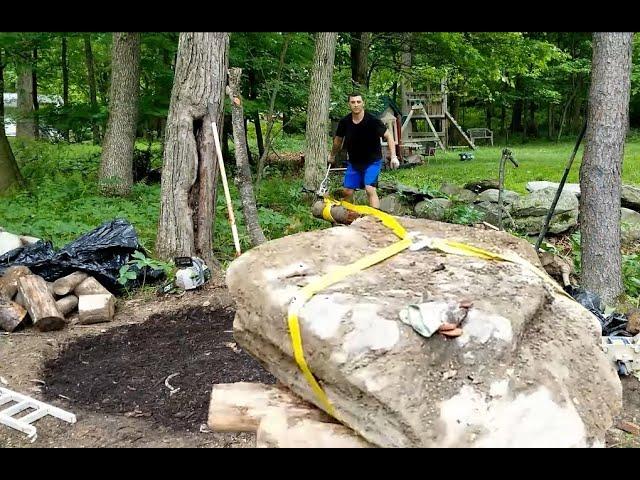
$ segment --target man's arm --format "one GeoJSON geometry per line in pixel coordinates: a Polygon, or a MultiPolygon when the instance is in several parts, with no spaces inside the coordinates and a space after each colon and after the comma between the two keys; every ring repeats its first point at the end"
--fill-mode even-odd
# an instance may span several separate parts
{"type": "Polygon", "coordinates": [[[399,167],[399,161],[396,154],[395,142],[392,134],[388,128],[384,133],[384,137],[387,142],[390,154],[390,166],[394,169],[399,167]]]}
{"type": "Polygon", "coordinates": [[[340,150],[342,146],[343,142],[343,138],[341,137],[335,136],[333,140],[333,143],[331,151],[328,158],[328,163],[333,164],[335,161],[335,156],[340,150]]]}

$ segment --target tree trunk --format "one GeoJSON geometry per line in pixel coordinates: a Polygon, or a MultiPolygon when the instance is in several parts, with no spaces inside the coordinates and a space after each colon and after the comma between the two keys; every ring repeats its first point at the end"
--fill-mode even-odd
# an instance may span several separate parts
{"type": "MultiPolygon", "coordinates": [[[[63,103],[65,108],[69,107],[69,69],[67,49],[67,37],[63,36],[61,40],[62,41],[61,52],[62,81],[63,83],[63,103]]],[[[69,141],[69,129],[65,129],[63,133],[65,140],[69,141]]]]}
{"type": "MultiPolygon", "coordinates": [[[[412,37],[411,32],[403,32],[399,34],[402,41],[402,48],[400,70],[401,68],[400,77],[400,99],[401,103],[400,107],[402,114],[408,114],[410,109],[408,108],[407,101],[407,94],[411,89],[410,71],[412,63],[412,53],[411,49],[412,41],[412,37]]],[[[455,114],[453,118],[457,118],[455,114]]]]}
{"type": "Polygon", "coordinates": [[[620,240],[620,219],[621,169],[630,94],[631,55],[633,33],[617,32],[595,32],[593,36],[593,54],[585,150],[580,170],[580,217],[582,260],[582,287],[598,294],[605,304],[611,305],[622,292],[620,240]]]}
{"type": "Polygon", "coordinates": [[[490,130],[492,130],[492,110],[493,108],[491,104],[487,104],[485,108],[485,121],[486,127],[490,130]]]}
{"type": "Polygon", "coordinates": [[[576,95],[574,101],[571,123],[571,131],[575,132],[580,130],[582,123],[582,106],[584,98],[583,95],[583,91],[584,83],[582,77],[578,75],[576,86],[576,95]]]}
{"type": "Polygon", "coordinates": [[[305,170],[305,187],[315,190],[319,187],[325,173],[329,149],[328,143],[329,121],[330,91],[332,79],[337,36],[337,32],[317,32],[316,42],[313,67],[312,67],[307,114],[306,141],[305,170]]]}
{"type": "Polygon", "coordinates": [[[37,138],[37,134],[35,118],[35,108],[33,100],[33,73],[31,51],[18,56],[19,59],[16,67],[17,73],[17,108],[16,137],[21,138],[32,139],[37,138]]]}
{"type": "Polygon", "coordinates": [[[240,90],[240,81],[242,70],[239,68],[231,68],[229,71],[229,85],[230,89],[229,94],[232,105],[232,119],[234,136],[235,154],[237,169],[237,184],[239,188],[245,222],[251,241],[253,247],[264,243],[266,239],[259,224],[258,215],[252,182],[252,178],[246,146],[246,134],[243,125],[244,115],[240,90]]]}
{"type": "Polygon", "coordinates": [[[39,138],[40,134],[39,129],[39,116],[38,118],[39,109],[37,81],[37,61],[38,55],[37,48],[33,48],[32,65],[32,93],[34,113],[35,134],[35,138],[39,138]]]}
{"type": "MultiPolygon", "coordinates": [[[[0,194],[8,190],[12,185],[22,183],[22,178],[10,145],[6,136],[4,120],[4,102],[0,100],[0,194]]],[[[0,99],[4,99],[4,67],[2,49],[0,49],[0,99]]]]}
{"type": "Polygon", "coordinates": [[[256,138],[258,150],[258,156],[261,157],[264,153],[264,142],[263,138],[261,125],[259,113],[257,110],[253,115],[253,121],[256,133],[256,138]]]}
{"type": "MultiPolygon", "coordinates": [[[[98,111],[96,81],[94,65],[94,61],[91,44],[90,34],[88,33],[83,35],[88,76],[89,94],[92,113],[95,115],[98,111]]],[[[95,119],[91,119],[93,141],[95,145],[101,142],[99,126],[95,119]]]]}
{"type": "Polygon", "coordinates": [[[577,91],[574,88],[574,90],[569,98],[566,103],[564,108],[559,127],[558,134],[556,141],[557,142],[560,140],[565,123],[567,111],[577,91]]]}
{"type": "MultiPolygon", "coordinates": [[[[260,115],[257,109],[252,116],[252,120],[254,124],[256,133],[256,137],[259,157],[261,157],[264,153],[264,144],[261,125],[260,119],[260,115]]],[[[252,69],[248,69],[247,74],[248,74],[249,92],[249,99],[254,100],[257,98],[257,88],[256,84],[255,71],[252,69]]]]}
{"type": "Polygon", "coordinates": [[[232,139],[233,133],[232,116],[229,114],[224,114],[223,123],[221,142],[222,154],[225,161],[230,159],[230,154],[228,141],[231,136],[232,139]]]}
{"type": "MultiPolygon", "coordinates": [[[[249,164],[253,164],[254,160],[248,143],[248,139],[246,137],[246,132],[248,128],[248,120],[245,116],[243,119],[243,129],[245,133],[245,146],[248,160],[249,164]]],[[[235,131],[235,127],[233,130],[235,131]]]]}
{"type": "Polygon", "coordinates": [[[136,32],[113,32],[111,79],[111,84],[109,92],[109,116],[103,145],[99,180],[101,190],[104,194],[125,196],[130,193],[133,182],[133,159],[138,113],[138,104],[140,85],[140,34],[136,32]]]}
{"type": "Polygon", "coordinates": [[[523,99],[517,99],[514,103],[512,114],[512,118],[510,128],[511,133],[519,132],[523,131],[522,117],[523,107],[523,99]]]}
{"type": "Polygon", "coordinates": [[[535,102],[531,101],[529,103],[529,112],[528,127],[529,135],[536,138],[538,134],[538,129],[535,117],[536,107],[537,109],[535,102]]]}
{"type": "Polygon", "coordinates": [[[368,88],[368,55],[372,36],[372,32],[351,32],[351,58],[352,80],[355,88],[368,88]]]}
{"type": "Polygon", "coordinates": [[[215,122],[220,130],[222,120],[228,56],[229,33],[182,32],[179,40],[177,62],[166,130],[166,147],[164,151],[161,191],[161,203],[156,252],[162,259],[170,259],[176,256],[188,256],[197,255],[210,265],[214,262],[212,247],[212,227],[215,215],[216,183],[218,167],[211,122],[215,122]]]}
{"type": "Polygon", "coordinates": [[[265,148],[263,153],[260,157],[258,161],[256,183],[257,186],[261,181],[265,163],[271,147],[272,136],[272,132],[274,121],[274,112],[275,102],[279,88],[286,52],[293,33],[289,32],[284,39],[279,61],[279,63],[273,89],[271,93],[270,104],[268,115],[267,129],[266,133],[265,148]]]}
{"type": "Polygon", "coordinates": [[[550,141],[553,137],[554,131],[554,105],[553,103],[549,103],[548,108],[548,137],[550,141]]]}

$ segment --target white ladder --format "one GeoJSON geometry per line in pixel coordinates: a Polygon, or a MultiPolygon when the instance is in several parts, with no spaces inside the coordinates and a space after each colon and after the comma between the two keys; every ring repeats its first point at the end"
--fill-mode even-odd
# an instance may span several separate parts
{"type": "Polygon", "coordinates": [[[0,411],[0,423],[27,434],[31,441],[35,441],[37,434],[37,428],[31,424],[45,416],[50,415],[72,424],[76,422],[76,416],[69,412],[5,388],[0,387],[0,406],[13,401],[15,404],[5,409],[0,411]],[[34,411],[20,418],[14,418],[14,416],[29,408],[35,409],[34,411]]]}

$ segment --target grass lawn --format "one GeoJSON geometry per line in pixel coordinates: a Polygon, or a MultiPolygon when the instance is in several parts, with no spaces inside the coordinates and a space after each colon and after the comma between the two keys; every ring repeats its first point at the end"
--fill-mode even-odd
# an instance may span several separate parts
{"type": "MultiPolygon", "coordinates": [[[[429,157],[428,165],[391,172],[385,172],[381,177],[385,180],[396,180],[406,184],[422,187],[427,186],[438,189],[444,181],[461,185],[472,180],[493,178],[497,179],[499,174],[499,163],[503,146],[480,146],[474,153],[474,160],[461,162],[458,154],[464,150],[445,152],[438,150],[435,157],[429,157]]],[[[526,183],[530,181],[546,180],[556,182],[560,181],[569,158],[574,147],[574,143],[565,143],[534,142],[509,147],[520,166],[516,168],[508,161],[505,170],[505,188],[521,193],[526,193],[526,183]]],[[[640,141],[628,142],[625,148],[622,177],[624,183],[640,184],[640,141]]],[[[566,182],[579,183],[579,172],[584,146],[580,146],[566,182]]]]}

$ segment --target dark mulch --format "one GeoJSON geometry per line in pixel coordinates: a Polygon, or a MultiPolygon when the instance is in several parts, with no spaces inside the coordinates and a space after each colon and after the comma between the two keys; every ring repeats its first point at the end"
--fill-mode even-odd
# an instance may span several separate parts
{"type": "Polygon", "coordinates": [[[114,328],[101,335],[81,338],[67,345],[58,357],[45,363],[46,396],[50,398],[69,397],[71,403],[93,411],[122,414],[148,419],[176,429],[195,431],[207,420],[210,393],[213,384],[243,381],[272,383],[276,380],[253,358],[236,346],[232,334],[233,311],[221,309],[193,308],[168,314],[155,314],[143,323],[114,328]],[[171,387],[181,389],[173,394],[165,384],[167,377],[178,373],[167,381],[171,387]]]}

